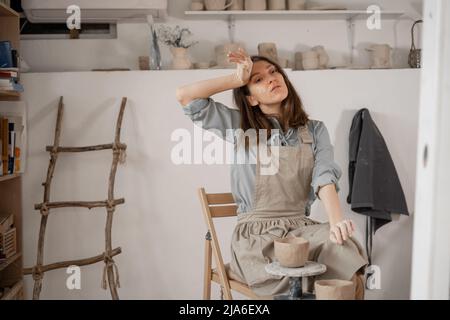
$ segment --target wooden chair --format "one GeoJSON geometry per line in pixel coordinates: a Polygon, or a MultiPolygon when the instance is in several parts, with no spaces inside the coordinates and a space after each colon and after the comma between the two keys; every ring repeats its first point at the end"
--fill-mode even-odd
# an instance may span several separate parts
{"type": "Polygon", "coordinates": [[[203,297],[206,301],[211,299],[211,283],[214,282],[221,286],[221,295],[227,300],[232,300],[231,290],[234,290],[252,299],[261,299],[246,284],[237,280],[232,274],[229,265],[225,265],[221,253],[217,236],[214,225],[213,219],[227,217],[232,217],[237,215],[237,207],[231,193],[207,194],[204,188],[200,188],[198,192],[208,231],[205,238],[204,285],[203,297]],[[216,264],[216,268],[212,270],[212,254],[216,264]]]}

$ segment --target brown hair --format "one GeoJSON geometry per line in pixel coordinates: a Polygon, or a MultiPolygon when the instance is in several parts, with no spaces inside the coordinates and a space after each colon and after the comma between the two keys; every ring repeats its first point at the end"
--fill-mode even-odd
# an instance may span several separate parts
{"type": "MultiPolygon", "coordinates": [[[[282,68],[276,63],[270,59],[263,56],[251,56],[252,62],[265,61],[275,66],[277,71],[281,73],[288,88],[288,95],[285,100],[282,101],[282,113],[279,119],[280,123],[285,130],[290,127],[296,129],[307,124],[309,120],[307,113],[304,110],[302,102],[298,94],[282,68]]],[[[234,102],[239,109],[241,114],[241,128],[245,131],[249,129],[254,129],[258,130],[262,129],[266,129],[268,133],[268,139],[271,135],[271,130],[273,127],[267,116],[262,111],[259,106],[251,106],[246,98],[250,93],[248,86],[246,85],[239,88],[233,89],[233,96],[234,102]]]]}

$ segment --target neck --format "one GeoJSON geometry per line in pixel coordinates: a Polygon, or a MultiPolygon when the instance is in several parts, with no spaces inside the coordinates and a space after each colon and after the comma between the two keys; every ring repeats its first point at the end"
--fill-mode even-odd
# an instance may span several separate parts
{"type": "Polygon", "coordinates": [[[281,118],[281,103],[277,103],[279,104],[266,105],[262,104],[259,105],[263,113],[268,116],[275,116],[279,118],[281,118]]]}

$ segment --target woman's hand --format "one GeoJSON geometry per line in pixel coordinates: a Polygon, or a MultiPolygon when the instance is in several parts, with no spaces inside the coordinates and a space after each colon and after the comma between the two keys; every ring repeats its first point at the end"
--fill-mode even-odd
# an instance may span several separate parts
{"type": "Polygon", "coordinates": [[[237,67],[235,75],[241,85],[242,86],[247,85],[250,79],[251,73],[253,67],[253,63],[249,55],[241,48],[236,51],[230,52],[227,56],[229,62],[237,63],[237,67]]]}
{"type": "Polygon", "coordinates": [[[345,220],[343,220],[335,224],[330,226],[330,240],[334,243],[341,245],[351,237],[352,237],[355,230],[355,227],[353,221],[349,219],[345,220]]]}

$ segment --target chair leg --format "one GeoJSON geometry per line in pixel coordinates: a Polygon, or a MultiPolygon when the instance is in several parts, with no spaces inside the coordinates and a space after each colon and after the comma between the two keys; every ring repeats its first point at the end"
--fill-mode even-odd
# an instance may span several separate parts
{"type": "Polygon", "coordinates": [[[203,300],[210,300],[211,298],[211,280],[212,274],[211,270],[212,264],[212,255],[211,240],[205,239],[205,257],[204,276],[203,300]]]}

